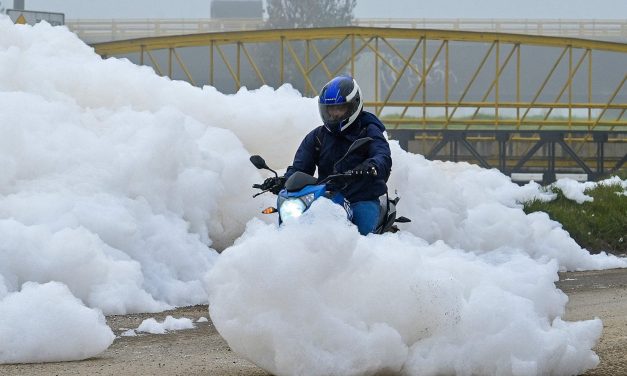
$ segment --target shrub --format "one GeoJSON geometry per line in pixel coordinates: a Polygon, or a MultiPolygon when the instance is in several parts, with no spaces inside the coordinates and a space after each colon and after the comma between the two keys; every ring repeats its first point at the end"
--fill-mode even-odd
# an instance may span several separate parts
{"type": "Polygon", "coordinates": [[[560,189],[552,187],[552,191],[557,194],[557,198],[549,202],[542,202],[537,199],[524,204],[524,211],[528,213],[539,211],[546,212],[552,219],[561,223],[563,227],[580,246],[586,248],[592,253],[603,251],[611,252],[617,254],[627,254],[627,197],[623,193],[621,185],[599,185],[584,192],[595,200],[580,204],[566,198],[560,189]]]}

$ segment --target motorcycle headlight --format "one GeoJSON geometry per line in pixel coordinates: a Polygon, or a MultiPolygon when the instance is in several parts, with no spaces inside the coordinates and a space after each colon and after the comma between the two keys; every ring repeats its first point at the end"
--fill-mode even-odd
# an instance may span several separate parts
{"type": "Polygon", "coordinates": [[[284,201],[280,206],[279,211],[281,217],[283,221],[287,220],[291,218],[297,218],[301,216],[306,209],[305,203],[299,198],[289,198],[284,201]]]}

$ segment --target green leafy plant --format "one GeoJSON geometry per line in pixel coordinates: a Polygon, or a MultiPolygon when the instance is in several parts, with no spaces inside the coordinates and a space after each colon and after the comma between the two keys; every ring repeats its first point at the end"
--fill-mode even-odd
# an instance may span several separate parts
{"type": "Polygon", "coordinates": [[[587,195],[593,197],[593,200],[580,204],[565,197],[561,190],[554,187],[549,188],[558,195],[555,200],[548,202],[534,200],[524,204],[524,212],[529,213],[539,211],[546,212],[552,219],[561,223],[563,227],[579,245],[594,253],[605,251],[617,254],[627,254],[627,197],[623,193],[623,188],[618,185],[598,185],[594,188],[584,191],[587,195]]]}

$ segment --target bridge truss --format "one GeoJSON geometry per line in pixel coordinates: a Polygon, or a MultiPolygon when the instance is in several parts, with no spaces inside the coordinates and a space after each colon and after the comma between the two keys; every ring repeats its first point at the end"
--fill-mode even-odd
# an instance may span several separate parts
{"type": "Polygon", "coordinates": [[[250,88],[289,82],[307,96],[315,96],[318,89],[331,77],[343,73],[355,76],[364,92],[366,108],[382,117],[392,138],[397,138],[403,148],[419,152],[432,159],[466,160],[490,168],[495,167],[509,175],[527,172],[541,174],[543,182],[553,181],[558,173],[581,173],[591,180],[624,168],[627,152],[627,44],[583,39],[512,34],[441,30],[357,27],[227,32],[146,38],[95,44],[96,52],[104,56],[122,56],[144,65],[151,65],[158,74],[186,80],[195,85],[211,84],[224,92],[234,91],[243,86],[250,88]]]}

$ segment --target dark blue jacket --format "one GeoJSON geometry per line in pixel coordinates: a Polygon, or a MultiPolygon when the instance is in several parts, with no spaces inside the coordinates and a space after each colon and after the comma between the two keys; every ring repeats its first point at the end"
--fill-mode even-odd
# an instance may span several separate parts
{"type": "Polygon", "coordinates": [[[352,179],[347,188],[342,191],[346,198],[351,202],[370,200],[376,199],[387,192],[386,184],[391,170],[392,163],[389,145],[383,134],[385,127],[376,116],[363,110],[354,123],[341,134],[330,132],[326,127],[321,126],[311,131],[303,140],[296,153],[293,164],[287,170],[285,177],[287,178],[297,171],[313,175],[317,167],[319,181],[334,173],[343,172],[354,168],[365,160],[369,160],[376,168],[378,173],[377,177],[359,177],[352,179]],[[336,166],[338,170],[334,171],[334,165],[346,152],[352,143],[357,139],[370,136],[374,141],[353,153],[336,166]],[[316,140],[317,136],[320,140],[316,140]]]}

